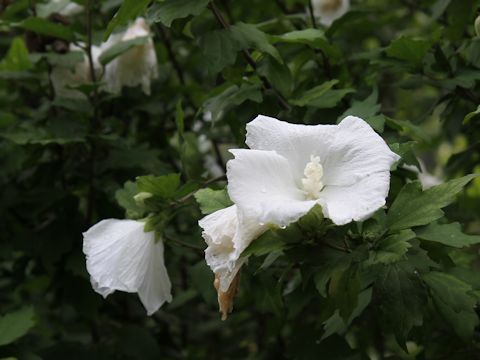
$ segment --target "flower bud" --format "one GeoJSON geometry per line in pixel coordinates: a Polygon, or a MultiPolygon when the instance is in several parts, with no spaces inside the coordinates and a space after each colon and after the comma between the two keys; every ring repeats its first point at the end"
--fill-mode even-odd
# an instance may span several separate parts
{"type": "Polygon", "coordinates": [[[134,197],[135,202],[139,205],[143,205],[144,201],[147,199],[152,197],[153,195],[152,193],[146,192],[141,192],[137,194],[134,197]]]}

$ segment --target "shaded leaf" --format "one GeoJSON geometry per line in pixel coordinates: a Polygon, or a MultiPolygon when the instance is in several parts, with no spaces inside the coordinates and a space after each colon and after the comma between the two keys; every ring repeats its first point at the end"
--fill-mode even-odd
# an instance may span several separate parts
{"type": "Polygon", "coordinates": [[[209,214],[232,205],[233,204],[229,197],[227,192],[225,189],[221,190],[213,190],[209,188],[205,188],[197,191],[194,196],[197,202],[200,206],[200,209],[203,214],[209,214]]]}

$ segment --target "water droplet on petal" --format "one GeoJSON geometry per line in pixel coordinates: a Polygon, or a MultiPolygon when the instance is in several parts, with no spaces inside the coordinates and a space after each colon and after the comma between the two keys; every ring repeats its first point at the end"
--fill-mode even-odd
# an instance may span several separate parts
{"type": "Polygon", "coordinates": [[[260,226],[264,226],[266,224],[262,222],[259,223],[260,226]]]}
{"type": "Polygon", "coordinates": [[[285,225],[281,225],[280,228],[282,229],[286,229],[287,226],[285,225]]]}

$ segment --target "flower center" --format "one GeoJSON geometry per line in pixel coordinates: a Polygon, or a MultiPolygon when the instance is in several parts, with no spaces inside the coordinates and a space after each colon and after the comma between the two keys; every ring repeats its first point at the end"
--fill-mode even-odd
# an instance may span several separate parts
{"type": "Polygon", "coordinates": [[[320,193],[324,186],[323,182],[321,181],[323,176],[323,168],[320,162],[320,157],[311,155],[310,158],[310,162],[307,163],[304,170],[304,178],[302,178],[303,191],[308,199],[319,199],[320,193]]]}
{"type": "Polygon", "coordinates": [[[342,1],[343,0],[324,0],[321,6],[322,11],[326,13],[332,13],[336,11],[341,7],[342,1]]]}

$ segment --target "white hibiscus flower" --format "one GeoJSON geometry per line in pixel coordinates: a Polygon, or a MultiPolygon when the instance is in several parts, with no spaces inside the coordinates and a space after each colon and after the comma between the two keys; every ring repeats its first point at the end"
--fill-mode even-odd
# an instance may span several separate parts
{"type": "Polygon", "coordinates": [[[171,285],[164,261],[164,247],[162,241],[155,242],[154,232],[144,232],[144,222],[128,220],[107,219],[96,224],[83,234],[84,238],[83,248],[87,261],[87,269],[91,277],[92,288],[105,298],[116,290],[132,293],[137,292],[146,310],[148,315],[152,315],[166,302],[170,302],[172,298],[171,293],[171,285]]]}
{"type": "Polygon", "coordinates": [[[149,26],[143,18],[137,18],[133,24],[126,29],[125,33],[112,35],[109,41],[102,45],[102,51],[106,50],[119,41],[125,41],[147,36],[149,37],[146,42],[142,45],[135,46],[116,58],[106,66],[104,77],[106,91],[117,94],[121,92],[123,86],[132,87],[140,85],[143,91],[146,95],[150,95],[151,89],[151,80],[158,77],[158,64],[153,41],[151,38],[151,31],[149,26]]]}
{"type": "Polygon", "coordinates": [[[235,280],[241,267],[245,262],[247,258],[240,258],[240,256],[250,243],[268,229],[266,225],[260,225],[256,219],[250,218],[239,212],[237,206],[234,205],[229,207],[215,212],[205,217],[199,221],[199,225],[203,230],[202,235],[208,246],[205,252],[206,262],[215,274],[220,310],[223,314],[223,318],[226,318],[227,313],[231,311],[232,307],[233,299],[236,289],[231,289],[239,283],[235,280]]]}
{"type": "Polygon", "coordinates": [[[399,158],[367,123],[358,117],[348,116],[337,125],[316,125],[312,126],[291,124],[264,116],[259,116],[247,125],[246,142],[250,149],[230,150],[236,158],[227,162],[228,193],[233,202],[237,205],[239,212],[246,214],[260,224],[272,224],[282,227],[296,221],[317,204],[321,205],[324,216],[330,219],[337,225],[343,225],[353,221],[363,221],[384,205],[389,188],[390,178],[390,168],[399,158]]]}
{"type": "Polygon", "coordinates": [[[350,5],[350,0],[312,0],[312,4],[314,16],[319,19],[320,23],[326,26],[330,26],[334,21],[341,17],[348,12],[350,5]]]}

